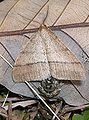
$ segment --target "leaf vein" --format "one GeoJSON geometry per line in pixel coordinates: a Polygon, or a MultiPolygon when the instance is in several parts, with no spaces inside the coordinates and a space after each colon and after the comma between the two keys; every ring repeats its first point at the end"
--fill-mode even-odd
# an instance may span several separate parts
{"type": "Polygon", "coordinates": [[[2,26],[5,20],[10,12],[16,5],[20,0],[19,0],[14,3],[14,4],[7,12],[0,25],[0,28],[2,26]]]}
{"type": "Polygon", "coordinates": [[[71,1],[71,0],[68,1],[68,2],[61,13],[60,14],[52,25],[53,27],[62,15],[71,1]]]}

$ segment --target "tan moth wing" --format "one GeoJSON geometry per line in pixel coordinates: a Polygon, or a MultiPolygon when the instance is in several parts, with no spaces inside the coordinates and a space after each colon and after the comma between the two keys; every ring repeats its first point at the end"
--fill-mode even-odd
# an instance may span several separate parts
{"type": "Polygon", "coordinates": [[[85,76],[85,72],[84,68],[80,62],[72,52],[62,43],[61,39],[58,39],[56,35],[47,28],[45,27],[47,26],[42,26],[42,27],[29,41],[22,50],[18,56],[15,62],[13,70],[13,79],[17,82],[24,82],[25,80],[28,81],[41,80],[46,79],[51,76],[57,79],[62,80],[83,80],[85,76]]]}
{"type": "Polygon", "coordinates": [[[24,49],[21,51],[16,60],[13,70],[13,76],[16,81],[17,82],[21,82],[27,80],[27,81],[34,80],[41,80],[49,77],[50,76],[49,67],[47,59],[46,52],[44,44],[44,42],[39,34],[40,33],[35,33],[37,34],[33,36],[26,45],[24,49]]]}

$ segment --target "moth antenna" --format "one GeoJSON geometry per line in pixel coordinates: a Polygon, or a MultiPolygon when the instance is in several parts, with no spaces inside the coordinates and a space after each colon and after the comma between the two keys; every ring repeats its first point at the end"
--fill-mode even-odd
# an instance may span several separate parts
{"type": "MultiPolygon", "coordinates": [[[[47,6],[47,10],[45,18],[44,18],[42,23],[39,22],[34,20],[32,22],[38,23],[41,27],[43,23],[44,26],[45,24],[44,23],[46,20],[48,15],[49,7],[50,6],[47,6]]],[[[28,20],[32,20],[20,14],[17,15],[19,15],[23,18],[27,19],[28,20]]]]}
{"type": "Polygon", "coordinates": [[[48,16],[49,10],[49,6],[47,6],[47,10],[45,18],[43,19],[43,23],[41,24],[46,25],[44,24],[48,16]]]}
{"type": "MultiPolygon", "coordinates": [[[[24,16],[20,14],[17,15],[19,15],[23,18],[28,19],[26,20],[31,20],[31,19],[24,16]]],[[[41,25],[38,21],[34,20],[32,21],[35,22],[39,24],[40,25],[41,25]]]]}

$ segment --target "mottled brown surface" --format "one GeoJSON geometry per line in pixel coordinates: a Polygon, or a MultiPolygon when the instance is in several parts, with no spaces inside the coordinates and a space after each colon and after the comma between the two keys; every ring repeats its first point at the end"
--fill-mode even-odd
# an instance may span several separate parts
{"type": "Polygon", "coordinates": [[[82,65],[73,53],[62,43],[61,39],[58,39],[50,30],[45,27],[46,28],[43,28],[34,35],[33,35],[29,41],[26,45],[24,45],[22,50],[18,56],[14,65],[13,72],[13,79],[17,82],[24,82],[25,80],[29,81],[40,80],[46,79],[51,76],[52,76],[57,79],[62,80],[83,80],[85,72],[83,67],[82,65]]]}

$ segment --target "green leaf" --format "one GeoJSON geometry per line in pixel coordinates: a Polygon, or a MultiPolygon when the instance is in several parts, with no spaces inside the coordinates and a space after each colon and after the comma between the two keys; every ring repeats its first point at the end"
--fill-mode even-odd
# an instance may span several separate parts
{"type": "Polygon", "coordinates": [[[74,114],[73,118],[71,119],[74,120],[89,120],[89,109],[87,109],[81,114],[74,114]]]}
{"type": "Polygon", "coordinates": [[[72,119],[73,120],[84,120],[82,115],[78,114],[74,114],[74,115],[72,119]]]}
{"type": "Polygon", "coordinates": [[[84,111],[84,115],[82,116],[84,116],[84,120],[89,120],[89,108],[84,111]]]}

